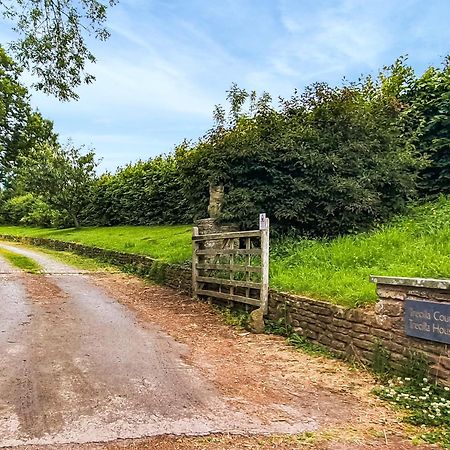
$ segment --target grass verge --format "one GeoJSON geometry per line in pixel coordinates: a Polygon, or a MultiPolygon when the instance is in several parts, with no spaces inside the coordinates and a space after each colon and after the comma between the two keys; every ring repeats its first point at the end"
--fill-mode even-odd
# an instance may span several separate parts
{"type": "Polygon", "coordinates": [[[126,226],[104,227],[89,227],[77,229],[59,229],[13,226],[0,226],[0,234],[29,237],[39,237],[83,244],[123,252],[149,256],[170,263],[181,263],[191,259],[191,239],[192,227],[185,225],[177,225],[175,226],[126,226]]]}
{"type": "Polygon", "coordinates": [[[10,264],[16,267],[29,273],[33,273],[34,274],[43,272],[40,265],[32,259],[27,257],[2,248],[0,248],[0,256],[4,257],[10,264]]]}

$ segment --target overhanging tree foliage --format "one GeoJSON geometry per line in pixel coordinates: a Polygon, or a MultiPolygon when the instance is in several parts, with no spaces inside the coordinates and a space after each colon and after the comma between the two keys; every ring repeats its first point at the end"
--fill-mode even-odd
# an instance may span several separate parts
{"type": "Polygon", "coordinates": [[[33,111],[30,105],[28,91],[19,81],[21,70],[0,46],[0,184],[10,183],[9,177],[13,176],[18,163],[18,156],[26,154],[31,147],[45,142],[56,143],[57,137],[53,130],[53,123],[43,118],[39,112],[33,111]]]}
{"type": "Polygon", "coordinates": [[[73,89],[80,85],[93,82],[95,77],[87,72],[87,64],[95,62],[95,57],[89,49],[86,42],[89,35],[104,41],[109,37],[109,33],[105,26],[108,7],[115,5],[119,0],[100,1],[96,0],[0,0],[0,5],[3,9],[3,15],[14,23],[14,30],[20,37],[11,44],[11,49],[19,63],[37,77],[36,88],[63,100],[77,99],[78,96],[73,89]]]}

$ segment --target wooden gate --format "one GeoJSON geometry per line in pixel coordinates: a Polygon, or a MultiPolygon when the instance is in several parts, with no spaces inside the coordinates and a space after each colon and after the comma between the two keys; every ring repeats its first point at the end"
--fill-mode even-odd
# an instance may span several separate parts
{"type": "Polygon", "coordinates": [[[268,304],[269,274],[269,220],[264,214],[260,214],[260,229],[251,231],[228,232],[212,234],[199,235],[198,227],[194,227],[192,240],[193,244],[192,272],[193,292],[194,299],[202,296],[243,303],[260,307],[264,314],[267,314],[268,304]]]}

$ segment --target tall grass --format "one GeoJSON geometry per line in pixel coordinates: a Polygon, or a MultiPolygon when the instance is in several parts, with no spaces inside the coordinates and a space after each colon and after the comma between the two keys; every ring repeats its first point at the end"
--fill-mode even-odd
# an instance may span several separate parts
{"type": "Polygon", "coordinates": [[[450,198],[441,197],[438,201],[411,209],[408,215],[400,217],[372,232],[342,237],[329,241],[319,241],[288,239],[278,242],[273,248],[271,260],[271,282],[273,287],[331,301],[348,306],[361,306],[376,301],[375,287],[369,282],[369,275],[383,275],[413,277],[450,278],[450,198]]]}

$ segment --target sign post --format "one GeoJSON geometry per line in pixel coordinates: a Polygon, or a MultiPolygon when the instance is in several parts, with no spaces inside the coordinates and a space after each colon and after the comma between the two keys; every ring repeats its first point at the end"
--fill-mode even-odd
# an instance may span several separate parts
{"type": "Polygon", "coordinates": [[[261,213],[259,217],[260,228],[261,234],[261,254],[262,282],[260,294],[261,308],[264,315],[267,315],[268,311],[269,289],[269,253],[270,249],[269,242],[269,228],[270,222],[265,213],[261,213]]]}

